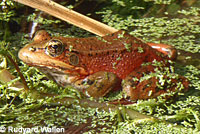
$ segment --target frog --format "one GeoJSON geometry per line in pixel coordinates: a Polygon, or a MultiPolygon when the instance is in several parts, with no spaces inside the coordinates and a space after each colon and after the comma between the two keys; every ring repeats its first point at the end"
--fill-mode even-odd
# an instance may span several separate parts
{"type": "Polygon", "coordinates": [[[100,37],[91,37],[83,38],[54,36],[56,37],[51,36],[44,30],[40,30],[35,36],[31,42],[20,49],[18,56],[21,60],[30,66],[34,66],[47,75],[49,79],[51,79],[61,86],[65,87],[70,85],[77,89],[85,95],[89,97],[97,98],[106,96],[108,94],[117,90],[121,90],[125,94],[124,96],[130,100],[147,99],[154,98],[170,91],[176,91],[178,83],[182,83],[182,88],[181,92],[184,92],[188,90],[189,80],[182,76],[178,76],[170,78],[164,75],[163,76],[171,81],[171,84],[167,85],[162,89],[158,88],[159,79],[155,76],[142,80],[144,81],[138,80],[146,74],[150,74],[156,71],[153,62],[159,62],[163,65],[157,67],[161,69],[170,65],[168,61],[176,59],[176,49],[170,45],[150,43],[146,43],[140,39],[133,36],[124,30],[120,30],[117,32],[100,37]]]}

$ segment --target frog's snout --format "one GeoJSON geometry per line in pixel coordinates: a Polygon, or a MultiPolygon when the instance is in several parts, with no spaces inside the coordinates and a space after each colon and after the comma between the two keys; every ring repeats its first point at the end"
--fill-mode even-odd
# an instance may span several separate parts
{"type": "Polygon", "coordinates": [[[35,58],[35,53],[32,52],[34,51],[29,49],[32,48],[28,45],[26,45],[26,46],[20,49],[18,53],[18,55],[19,59],[26,63],[31,63],[35,60],[37,60],[33,58],[35,58]]]}
{"type": "Polygon", "coordinates": [[[19,59],[23,61],[25,61],[26,56],[27,57],[25,52],[24,49],[25,48],[23,48],[19,50],[18,55],[19,59]]]}

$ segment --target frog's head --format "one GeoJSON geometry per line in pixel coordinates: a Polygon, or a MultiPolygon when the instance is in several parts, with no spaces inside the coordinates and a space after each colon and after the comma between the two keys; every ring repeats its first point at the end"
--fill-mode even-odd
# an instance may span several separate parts
{"type": "Polygon", "coordinates": [[[33,43],[28,44],[19,51],[18,55],[21,60],[27,64],[31,66],[34,66],[40,69],[51,71],[52,71],[52,69],[63,73],[63,72],[67,74],[83,74],[83,75],[87,73],[84,69],[78,66],[79,62],[79,60],[78,56],[71,53],[70,54],[66,45],[66,39],[61,38],[57,37],[51,37],[46,31],[42,30],[41,29],[35,36],[32,42],[33,43]]]}

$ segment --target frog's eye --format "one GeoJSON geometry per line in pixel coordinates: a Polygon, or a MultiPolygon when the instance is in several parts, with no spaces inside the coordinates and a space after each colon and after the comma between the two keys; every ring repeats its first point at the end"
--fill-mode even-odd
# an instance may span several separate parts
{"type": "Polygon", "coordinates": [[[47,45],[45,49],[45,53],[48,55],[53,56],[51,57],[56,57],[60,55],[61,55],[64,50],[64,46],[62,42],[61,41],[56,39],[54,39],[50,40],[47,44],[47,45]]]}

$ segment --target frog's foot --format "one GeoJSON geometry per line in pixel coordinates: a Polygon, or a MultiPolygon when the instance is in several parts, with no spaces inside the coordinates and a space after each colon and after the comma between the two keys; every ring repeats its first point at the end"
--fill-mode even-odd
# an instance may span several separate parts
{"type": "Polygon", "coordinates": [[[96,98],[105,96],[109,91],[118,87],[120,82],[119,78],[113,73],[109,72],[105,72],[101,71],[88,76],[88,77],[85,78],[77,81],[74,84],[74,86],[82,91],[85,95],[94,97],[96,98]]]}
{"type": "MultiPolygon", "coordinates": [[[[145,66],[147,67],[142,67],[137,70],[133,72],[123,80],[122,85],[123,91],[129,96],[131,100],[145,99],[154,98],[160,95],[165,93],[169,93],[171,91],[174,93],[180,92],[180,89],[182,92],[188,90],[189,82],[186,78],[182,76],[178,76],[172,73],[169,76],[164,74],[159,75],[157,74],[152,75],[154,71],[153,67],[149,66],[145,66]]],[[[167,95],[165,98],[171,97],[167,95]]]]}

